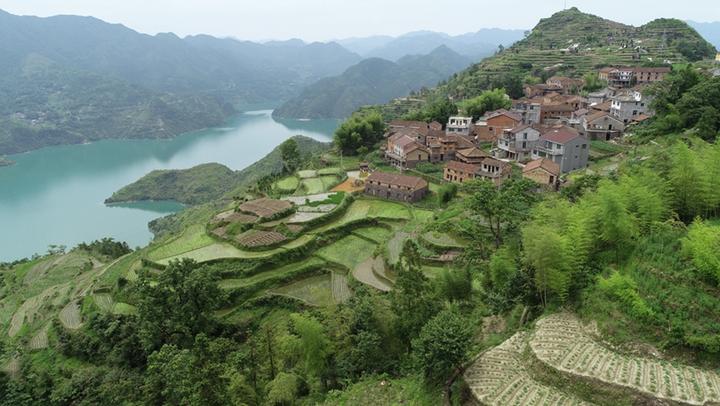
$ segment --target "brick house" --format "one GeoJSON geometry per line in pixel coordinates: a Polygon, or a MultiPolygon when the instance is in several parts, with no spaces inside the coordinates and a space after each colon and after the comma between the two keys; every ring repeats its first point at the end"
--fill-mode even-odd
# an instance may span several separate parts
{"type": "Polygon", "coordinates": [[[494,142],[502,135],[504,131],[514,128],[521,124],[523,118],[518,114],[504,109],[500,109],[486,114],[485,117],[479,119],[475,127],[476,141],[483,141],[494,142]]]}
{"type": "Polygon", "coordinates": [[[429,190],[427,181],[418,177],[382,172],[374,172],[366,178],[364,192],[366,195],[404,202],[416,202],[422,200],[427,194],[429,190]]]}
{"type": "Polygon", "coordinates": [[[569,94],[578,91],[582,89],[585,83],[583,79],[577,79],[566,77],[558,76],[554,76],[546,80],[546,85],[558,87],[562,89],[564,94],[569,94]]]}
{"type": "Polygon", "coordinates": [[[649,68],[639,67],[634,69],[635,83],[639,84],[643,84],[654,83],[659,81],[663,81],[667,75],[671,72],[671,67],[651,67],[649,68]]]}
{"type": "Polygon", "coordinates": [[[559,182],[560,170],[560,166],[551,160],[546,158],[542,158],[529,162],[523,169],[523,177],[531,180],[549,189],[557,189],[559,182]]]}
{"type": "Polygon", "coordinates": [[[535,160],[543,158],[547,158],[559,165],[561,173],[565,173],[575,170],[587,167],[589,152],[589,141],[584,137],[580,135],[578,131],[566,126],[555,126],[544,131],[532,153],[532,159],[535,160]]]}
{"type": "Polygon", "coordinates": [[[461,149],[456,151],[455,158],[457,161],[469,164],[480,164],[486,158],[490,156],[488,153],[476,147],[470,147],[472,148],[461,149]]]}
{"type": "Polygon", "coordinates": [[[501,184],[511,175],[512,169],[510,165],[504,162],[489,157],[485,157],[479,164],[470,164],[458,161],[451,161],[445,166],[443,179],[449,182],[462,183],[476,179],[485,179],[493,182],[496,186],[501,184]]]}
{"type": "Polygon", "coordinates": [[[385,159],[392,165],[402,169],[409,168],[411,169],[416,167],[418,163],[430,161],[430,151],[414,137],[403,132],[394,135],[388,138],[385,153],[385,159]]]}
{"type": "Polygon", "coordinates": [[[664,80],[671,71],[671,67],[657,67],[653,68],[637,67],[607,67],[599,70],[598,75],[600,79],[608,82],[609,86],[621,88],[626,88],[631,87],[637,84],[642,84],[653,83],[664,80]]]}
{"type": "Polygon", "coordinates": [[[430,153],[430,162],[435,163],[449,161],[455,158],[456,151],[460,149],[465,149],[474,147],[474,145],[470,138],[463,135],[447,135],[441,131],[430,130],[430,135],[426,139],[426,146],[430,153]]]}

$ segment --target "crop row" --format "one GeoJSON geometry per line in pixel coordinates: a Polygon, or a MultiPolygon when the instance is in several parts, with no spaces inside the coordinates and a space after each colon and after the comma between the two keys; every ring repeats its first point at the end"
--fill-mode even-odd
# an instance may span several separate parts
{"type": "Polygon", "coordinates": [[[526,334],[521,332],[515,335],[500,345],[484,353],[465,373],[465,379],[474,395],[482,404],[491,405],[583,405],[587,404],[579,399],[563,393],[552,387],[539,383],[530,376],[523,363],[521,355],[526,346],[526,334]]]}
{"type": "Polygon", "coordinates": [[[530,347],[538,359],[553,368],[568,373],[592,378],[611,384],[627,387],[657,397],[692,404],[701,404],[720,401],[720,376],[713,372],[682,365],[676,365],[660,360],[624,355],[610,349],[593,339],[585,330],[577,318],[568,314],[556,314],[538,321],[536,330],[530,342],[530,347]]]}

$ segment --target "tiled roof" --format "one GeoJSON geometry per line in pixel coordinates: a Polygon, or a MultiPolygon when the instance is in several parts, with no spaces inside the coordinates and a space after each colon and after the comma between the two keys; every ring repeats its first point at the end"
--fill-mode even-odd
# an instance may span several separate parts
{"type": "Polygon", "coordinates": [[[459,172],[470,173],[474,174],[480,171],[480,166],[475,164],[471,164],[465,163],[458,161],[451,161],[446,164],[446,168],[452,170],[459,172]]]}
{"type": "Polygon", "coordinates": [[[519,114],[505,110],[506,109],[499,109],[501,110],[497,110],[487,113],[485,116],[486,120],[488,120],[499,116],[504,115],[511,118],[516,121],[520,121],[523,119],[522,118],[519,114]]]}
{"type": "Polygon", "coordinates": [[[409,187],[415,190],[425,188],[429,185],[424,179],[417,177],[391,173],[381,172],[375,171],[367,179],[367,181],[371,181],[404,187],[409,187]]]}
{"type": "Polygon", "coordinates": [[[569,127],[565,126],[559,127],[554,127],[543,133],[541,140],[545,140],[561,144],[564,144],[580,136],[576,131],[569,127]]]}
{"type": "Polygon", "coordinates": [[[534,170],[540,168],[544,170],[553,175],[558,176],[560,173],[560,166],[556,163],[551,160],[546,158],[542,158],[529,162],[523,169],[523,174],[534,170]]]}
{"type": "Polygon", "coordinates": [[[469,158],[482,158],[487,157],[490,155],[489,154],[482,150],[476,147],[475,147],[464,149],[457,151],[458,156],[459,155],[469,158]]]}

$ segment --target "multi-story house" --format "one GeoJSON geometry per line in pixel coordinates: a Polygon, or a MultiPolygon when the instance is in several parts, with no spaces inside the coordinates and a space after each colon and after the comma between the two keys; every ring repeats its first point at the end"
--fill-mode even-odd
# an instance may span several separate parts
{"type": "Polygon", "coordinates": [[[641,115],[648,115],[652,112],[649,106],[649,100],[645,98],[640,90],[635,88],[633,89],[625,89],[611,98],[611,108],[610,113],[625,124],[629,123],[641,115]]]}
{"type": "Polygon", "coordinates": [[[530,179],[548,189],[557,189],[559,184],[560,170],[560,166],[553,161],[547,158],[542,158],[529,162],[523,169],[523,177],[530,179]]]}
{"type": "Polygon", "coordinates": [[[513,100],[511,112],[519,114],[521,118],[521,124],[541,124],[541,114],[542,98],[537,98],[531,99],[525,98],[517,100],[513,100]]]}
{"type": "Polygon", "coordinates": [[[625,123],[608,112],[598,111],[586,115],[582,117],[581,122],[580,134],[585,137],[592,140],[609,140],[622,134],[625,129],[625,123]]]}
{"type": "Polygon", "coordinates": [[[449,182],[462,183],[476,179],[483,179],[491,181],[497,186],[501,184],[510,177],[512,170],[511,166],[504,162],[489,157],[485,157],[479,164],[472,164],[456,161],[451,161],[447,163],[444,169],[444,179],[449,182]]]}
{"type": "Polygon", "coordinates": [[[553,76],[546,81],[546,84],[551,86],[560,87],[564,91],[561,93],[568,94],[575,93],[582,89],[585,83],[583,79],[576,79],[567,77],[557,76],[553,76]]]}
{"type": "Polygon", "coordinates": [[[564,173],[583,168],[587,166],[589,151],[589,141],[575,130],[566,126],[555,126],[544,131],[532,153],[532,160],[546,158],[554,162],[559,165],[561,173],[564,173]]]}
{"type": "Polygon", "coordinates": [[[483,150],[476,147],[470,147],[472,148],[461,149],[457,150],[455,156],[455,160],[466,163],[471,164],[480,164],[486,158],[490,156],[488,153],[483,150]]]}
{"type": "Polygon", "coordinates": [[[532,151],[536,145],[541,135],[540,131],[532,126],[528,125],[523,125],[513,129],[505,131],[498,140],[496,147],[492,150],[494,157],[502,159],[509,159],[522,162],[531,159],[532,151]]]}
{"type": "Polygon", "coordinates": [[[643,84],[652,83],[664,80],[666,75],[671,72],[671,67],[656,67],[652,68],[638,67],[607,67],[599,70],[599,78],[608,82],[611,87],[626,88],[631,87],[637,84],[643,84]]]}
{"type": "Polygon", "coordinates": [[[519,114],[503,109],[487,113],[484,117],[480,118],[476,124],[475,129],[476,140],[481,141],[494,142],[502,135],[504,131],[517,127],[522,122],[522,118],[519,114]]]}
{"type": "Polygon", "coordinates": [[[430,161],[430,152],[427,147],[419,142],[413,136],[400,132],[388,138],[385,150],[385,159],[392,165],[401,169],[411,169],[416,167],[418,163],[430,161]]]}
{"type": "Polygon", "coordinates": [[[665,80],[664,79],[671,71],[671,67],[650,67],[646,68],[642,67],[638,67],[634,69],[635,84],[647,84],[665,80]]]}
{"type": "Polygon", "coordinates": [[[452,116],[454,117],[450,117],[446,126],[446,132],[448,135],[453,134],[453,135],[457,134],[466,136],[470,136],[473,129],[473,124],[472,117],[452,116]]]}
{"type": "Polygon", "coordinates": [[[426,138],[425,146],[428,148],[430,155],[430,162],[434,163],[439,162],[449,161],[455,158],[456,152],[458,150],[472,148],[474,145],[470,138],[463,135],[446,135],[444,132],[440,131],[431,130],[426,138]]]}

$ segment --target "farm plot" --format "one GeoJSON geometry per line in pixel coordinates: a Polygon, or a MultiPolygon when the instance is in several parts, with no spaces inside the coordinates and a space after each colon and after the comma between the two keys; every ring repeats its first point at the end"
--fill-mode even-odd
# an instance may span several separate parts
{"type": "Polygon", "coordinates": [[[269,257],[284,250],[280,248],[264,251],[244,251],[226,243],[214,243],[214,244],[171,257],[156,260],[156,262],[162,265],[168,265],[170,261],[185,258],[193,259],[198,262],[204,262],[218,259],[233,258],[241,258],[245,259],[264,258],[269,257]]]}
{"type": "Polygon", "coordinates": [[[26,323],[33,324],[35,320],[41,318],[44,314],[41,310],[43,307],[49,305],[54,306],[58,306],[62,304],[71,289],[69,283],[64,285],[54,286],[46,289],[41,293],[26,300],[22,304],[13,314],[9,324],[8,336],[13,337],[18,334],[26,323]]]}
{"type": "Polygon", "coordinates": [[[299,185],[300,182],[296,176],[290,176],[280,180],[275,183],[273,187],[280,192],[291,193],[295,191],[299,185]]]}
{"type": "Polygon", "coordinates": [[[289,210],[292,206],[291,202],[284,200],[279,200],[264,198],[246,202],[240,205],[238,209],[242,212],[262,218],[269,218],[289,210]]]}
{"type": "Polygon", "coordinates": [[[301,196],[292,196],[283,198],[283,200],[289,201],[298,206],[304,205],[310,203],[321,202],[326,200],[334,193],[320,193],[316,194],[301,196]]]}
{"type": "Polygon", "coordinates": [[[291,217],[287,221],[288,224],[300,224],[309,222],[318,218],[324,217],[327,213],[319,212],[310,212],[298,211],[291,217]]]}
{"type": "Polygon", "coordinates": [[[573,315],[566,313],[552,315],[539,320],[530,344],[532,351],[540,361],[555,369],[571,375],[589,377],[608,384],[626,387],[656,398],[696,405],[720,401],[720,376],[714,372],[654,359],[623,355],[609,349],[597,342],[586,332],[578,319],[573,315]]]}
{"type": "Polygon", "coordinates": [[[562,393],[558,389],[543,384],[533,379],[524,365],[521,356],[526,347],[526,333],[520,332],[498,346],[482,354],[467,370],[464,375],[466,381],[477,400],[484,405],[496,405],[500,406],[511,405],[590,405],[575,397],[562,393]]]}
{"type": "Polygon", "coordinates": [[[450,235],[445,233],[433,232],[426,232],[421,236],[424,240],[433,245],[438,247],[449,248],[463,248],[466,244],[458,239],[450,235]]]}
{"type": "Polygon", "coordinates": [[[336,303],[343,303],[349,299],[353,295],[349,287],[347,277],[345,274],[338,272],[331,272],[332,296],[336,303]]]}
{"type": "Polygon", "coordinates": [[[358,199],[352,203],[346,212],[338,220],[318,229],[317,232],[321,232],[329,230],[357,220],[371,218],[395,220],[409,220],[413,217],[410,208],[401,204],[397,203],[378,200],[372,200],[358,199]]]}
{"type": "Polygon", "coordinates": [[[211,223],[221,223],[225,222],[230,223],[251,224],[256,222],[259,219],[253,215],[236,212],[232,210],[220,213],[214,217],[211,223]]]}
{"type": "Polygon", "coordinates": [[[135,306],[125,303],[119,303],[115,303],[115,304],[113,308],[112,313],[118,315],[132,315],[137,314],[137,309],[135,306]]]}
{"type": "Polygon", "coordinates": [[[306,194],[318,194],[324,192],[326,189],[324,184],[321,178],[308,178],[302,180],[298,189],[297,193],[306,194]]]}
{"type": "Polygon", "coordinates": [[[107,293],[97,293],[92,296],[95,303],[100,309],[102,311],[108,313],[112,313],[115,303],[111,295],[107,293]]]}
{"type": "Polygon", "coordinates": [[[361,263],[372,256],[376,245],[359,237],[353,235],[349,235],[328,246],[324,247],[317,251],[316,255],[321,258],[333,263],[341,264],[349,270],[353,270],[361,263]]]}
{"type": "Polygon", "coordinates": [[[367,227],[365,228],[361,228],[354,231],[353,234],[369,239],[379,244],[385,242],[391,236],[392,232],[389,228],[381,227],[367,227]]]}
{"type": "Polygon", "coordinates": [[[300,170],[302,171],[298,171],[298,176],[302,179],[314,178],[318,176],[318,175],[317,171],[313,170],[300,170]]]}
{"type": "Polygon", "coordinates": [[[73,330],[76,330],[80,328],[82,323],[80,307],[77,301],[71,301],[60,311],[59,315],[59,319],[65,328],[73,330]]]}
{"type": "Polygon", "coordinates": [[[264,282],[270,279],[282,278],[296,273],[300,270],[304,268],[308,269],[312,267],[317,267],[325,264],[325,261],[315,257],[311,257],[301,262],[290,264],[264,272],[259,273],[248,277],[240,278],[223,279],[219,282],[219,286],[224,289],[230,289],[248,286],[264,282]]]}
{"type": "Polygon", "coordinates": [[[245,247],[254,248],[265,247],[278,244],[288,239],[283,234],[273,231],[250,230],[234,238],[238,243],[245,247]]]}
{"type": "Polygon", "coordinates": [[[204,225],[199,224],[191,226],[187,229],[179,236],[168,241],[168,242],[153,249],[148,254],[148,258],[152,260],[158,260],[171,257],[178,257],[182,254],[191,252],[200,248],[209,246],[214,244],[216,241],[206,234],[204,225]]]}
{"type": "Polygon", "coordinates": [[[330,273],[325,275],[315,276],[302,279],[284,286],[269,290],[269,293],[282,295],[298,299],[316,306],[329,306],[335,303],[333,297],[332,285],[330,273]]]}
{"type": "Polygon", "coordinates": [[[356,266],[353,270],[352,274],[360,282],[384,292],[392,291],[392,286],[385,281],[379,278],[375,270],[380,267],[384,267],[383,259],[380,257],[375,258],[369,258],[356,266]]]}
{"type": "Polygon", "coordinates": [[[410,234],[406,232],[398,231],[394,235],[388,242],[387,247],[388,260],[391,265],[397,264],[400,258],[403,246],[405,242],[410,236],[410,234]]]}
{"type": "Polygon", "coordinates": [[[334,175],[327,175],[325,176],[321,176],[320,179],[323,184],[324,190],[329,190],[335,186],[339,183],[341,179],[338,176],[334,175]]]}
{"type": "Polygon", "coordinates": [[[49,323],[42,328],[37,332],[35,336],[33,336],[28,345],[30,349],[37,350],[43,349],[48,347],[49,341],[48,332],[50,327],[49,323]]]}
{"type": "Polygon", "coordinates": [[[317,171],[317,175],[322,176],[330,175],[341,176],[343,175],[345,171],[341,168],[337,167],[330,167],[328,168],[324,168],[317,171]]]}

